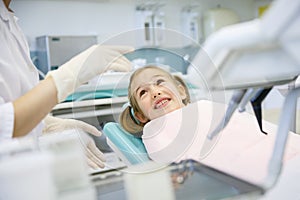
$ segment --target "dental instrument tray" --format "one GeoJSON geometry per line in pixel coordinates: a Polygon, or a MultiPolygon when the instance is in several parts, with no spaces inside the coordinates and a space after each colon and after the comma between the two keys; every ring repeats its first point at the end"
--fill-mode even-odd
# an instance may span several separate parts
{"type": "Polygon", "coordinates": [[[231,176],[225,173],[202,164],[197,162],[193,160],[186,160],[181,163],[171,166],[171,174],[172,178],[176,177],[177,186],[175,192],[176,199],[187,199],[191,200],[195,199],[225,199],[240,198],[244,197],[247,198],[261,196],[264,192],[263,188],[260,187],[231,176]]]}
{"type": "MultiPolygon", "coordinates": [[[[196,200],[203,199],[208,200],[227,199],[256,198],[264,194],[264,189],[260,187],[231,176],[215,169],[192,160],[186,160],[178,164],[172,164],[167,167],[167,169],[170,173],[170,178],[173,184],[174,192],[176,199],[183,199],[196,200]]],[[[123,177],[124,173],[127,173],[126,170],[112,172],[103,179],[98,175],[94,175],[92,179],[97,190],[98,199],[126,199],[126,191],[124,187],[124,181],[123,177]]]]}

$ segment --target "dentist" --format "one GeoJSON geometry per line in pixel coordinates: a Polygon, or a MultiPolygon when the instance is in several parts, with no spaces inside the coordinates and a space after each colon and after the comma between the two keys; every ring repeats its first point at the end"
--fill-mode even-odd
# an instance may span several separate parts
{"type": "MultiPolygon", "coordinates": [[[[65,64],[61,66],[56,70],[49,72],[44,80],[39,81],[38,72],[36,68],[30,59],[29,48],[25,37],[17,23],[17,19],[12,11],[9,7],[11,0],[0,0],[0,94],[0,143],[16,137],[37,137],[44,132],[62,131],[64,129],[76,128],[97,136],[101,136],[101,132],[94,127],[83,122],[71,119],[59,119],[48,115],[54,106],[61,102],[77,88],[84,83],[107,70],[128,71],[131,69],[130,63],[122,54],[133,51],[133,47],[121,46],[108,46],[94,45],[73,58],[65,64]]],[[[85,146],[87,153],[88,163],[92,168],[104,167],[104,156],[96,147],[92,139],[85,146]]]]}

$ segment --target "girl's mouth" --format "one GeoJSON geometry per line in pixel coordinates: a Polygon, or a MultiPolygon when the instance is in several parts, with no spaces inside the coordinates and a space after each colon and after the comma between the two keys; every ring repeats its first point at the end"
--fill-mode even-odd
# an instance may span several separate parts
{"type": "Polygon", "coordinates": [[[167,98],[163,98],[161,99],[156,102],[155,101],[155,105],[154,108],[157,109],[164,107],[168,104],[171,99],[167,98]]]}

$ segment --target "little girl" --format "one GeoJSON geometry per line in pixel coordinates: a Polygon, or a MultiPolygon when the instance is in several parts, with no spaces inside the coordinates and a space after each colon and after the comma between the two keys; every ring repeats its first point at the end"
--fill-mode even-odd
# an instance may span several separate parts
{"type": "Polygon", "coordinates": [[[120,122],[125,130],[135,135],[140,135],[141,132],[145,124],[150,121],[182,107],[190,103],[190,95],[187,87],[183,80],[179,76],[173,75],[161,68],[151,65],[139,69],[134,72],[131,77],[128,89],[129,106],[120,114],[120,122]]]}

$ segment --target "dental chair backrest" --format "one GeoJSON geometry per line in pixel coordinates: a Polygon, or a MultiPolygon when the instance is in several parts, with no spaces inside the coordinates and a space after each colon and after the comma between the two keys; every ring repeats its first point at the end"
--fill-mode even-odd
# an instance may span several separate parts
{"type": "Polygon", "coordinates": [[[106,123],[103,129],[104,134],[107,138],[107,142],[108,144],[119,157],[127,166],[144,163],[150,160],[147,153],[144,145],[141,138],[135,136],[127,132],[123,129],[119,123],[113,122],[108,122],[110,123],[106,123]]]}

